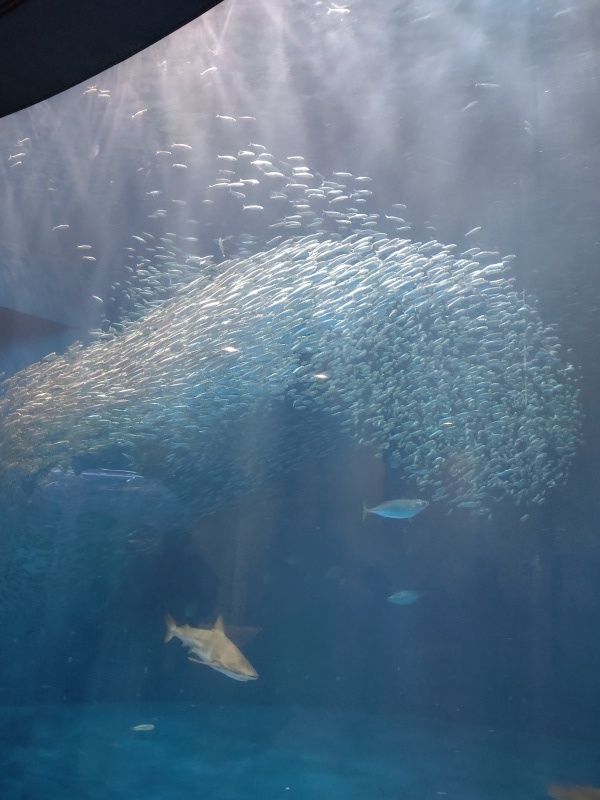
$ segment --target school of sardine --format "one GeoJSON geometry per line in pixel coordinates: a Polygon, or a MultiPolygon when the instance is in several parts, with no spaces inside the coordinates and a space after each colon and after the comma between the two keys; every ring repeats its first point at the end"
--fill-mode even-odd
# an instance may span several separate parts
{"type": "Polygon", "coordinates": [[[380,451],[421,498],[486,515],[503,496],[521,504],[542,502],[549,488],[564,480],[581,435],[578,390],[574,368],[564,359],[555,329],[542,323],[535,300],[516,290],[510,258],[473,247],[463,253],[434,239],[419,243],[406,238],[405,209],[397,203],[384,218],[368,211],[370,178],[338,172],[331,181],[310,170],[300,155],[277,161],[260,145],[250,145],[233,156],[220,155],[220,169],[204,203],[237,203],[241,215],[251,217],[254,232],[214,239],[222,256],[236,256],[217,265],[211,256],[185,256],[184,243],[172,233],[134,235],[128,254],[128,278],[115,288],[114,307],[91,345],[74,344],[64,355],[52,355],[5,381],[0,399],[0,462],[5,485],[58,468],[68,469],[74,457],[117,447],[129,455],[134,469],[159,476],[199,513],[210,513],[283,469],[295,468],[333,445],[332,429],[380,451]],[[283,416],[295,435],[281,436],[277,427],[283,416]]]}

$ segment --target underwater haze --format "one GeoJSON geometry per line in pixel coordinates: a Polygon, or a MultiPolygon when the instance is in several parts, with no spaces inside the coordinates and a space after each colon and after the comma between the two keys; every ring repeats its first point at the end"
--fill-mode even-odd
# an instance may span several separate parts
{"type": "Polygon", "coordinates": [[[598,368],[600,171],[600,8],[591,0],[528,2],[524,0],[226,0],[191,24],[93,80],[0,122],[0,304],[4,313],[43,319],[46,327],[22,331],[2,325],[0,405],[0,608],[8,631],[0,657],[0,785],[2,798],[216,798],[541,798],[596,800],[600,791],[600,601],[598,368]]]}

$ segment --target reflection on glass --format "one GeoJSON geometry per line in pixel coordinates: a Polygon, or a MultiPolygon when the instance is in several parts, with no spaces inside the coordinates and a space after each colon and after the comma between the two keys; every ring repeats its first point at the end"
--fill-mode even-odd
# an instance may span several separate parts
{"type": "Polygon", "coordinates": [[[0,444],[0,602],[8,632],[0,665],[6,797],[227,797],[542,797],[592,800],[596,795],[598,726],[593,701],[600,690],[581,646],[599,615],[597,580],[589,571],[598,550],[581,510],[592,503],[580,452],[589,450],[579,378],[591,316],[564,287],[585,280],[584,268],[572,268],[572,253],[593,241],[574,179],[595,167],[582,111],[596,85],[587,77],[574,100],[567,86],[584,61],[597,71],[595,46],[586,32],[595,13],[590,3],[539,8],[478,2],[230,2],[90,83],[0,122],[2,303],[10,320],[27,314],[27,329],[4,325],[0,444]]]}

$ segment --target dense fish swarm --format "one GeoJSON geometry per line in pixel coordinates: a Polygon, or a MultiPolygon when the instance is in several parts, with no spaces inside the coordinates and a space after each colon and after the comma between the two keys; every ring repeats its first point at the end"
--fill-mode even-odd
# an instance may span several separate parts
{"type": "Polygon", "coordinates": [[[329,443],[322,433],[324,415],[360,444],[377,445],[425,497],[487,514],[492,501],[508,495],[517,503],[541,502],[550,486],[564,479],[579,438],[578,392],[571,367],[562,360],[554,330],[543,325],[535,305],[514,290],[508,257],[491,265],[436,242],[417,243],[370,230],[335,239],[318,232],[227,264],[217,278],[202,276],[109,341],[74,347],[63,356],[52,356],[7,380],[1,400],[0,460],[7,480],[69,467],[74,457],[116,446],[132,457],[135,468],[164,479],[201,513],[212,511],[281,469],[295,466],[329,443]],[[273,421],[282,412],[297,425],[297,435],[280,440],[273,421]]]}

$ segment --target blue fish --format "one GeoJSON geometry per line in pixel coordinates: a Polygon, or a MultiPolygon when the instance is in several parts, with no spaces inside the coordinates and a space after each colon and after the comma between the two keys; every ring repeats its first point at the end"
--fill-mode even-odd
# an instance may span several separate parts
{"type": "Polygon", "coordinates": [[[418,601],[423,596],[419,593],[412,590],[401,590],[394,593],[387,598],[387,601],[395,605],[411,605],[418,601]]]}
{"type": "Polygon", "coordinates": [[[382,517],[394,519],[407,519],[415,516],[429,506],[428,501],[417,499],[398,499],[384,502],[369,509],[363,501],[363,521],[369,513],[382,517]]]}

